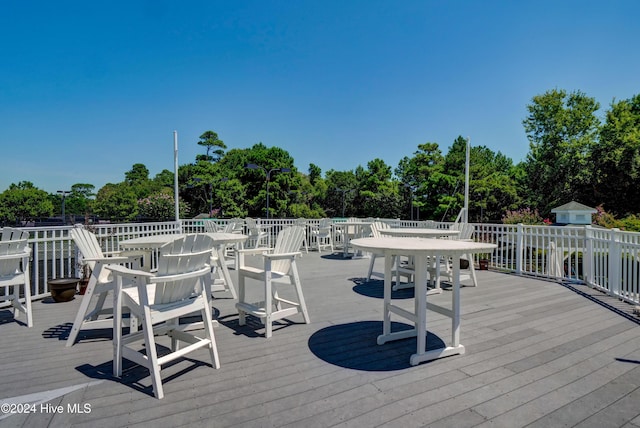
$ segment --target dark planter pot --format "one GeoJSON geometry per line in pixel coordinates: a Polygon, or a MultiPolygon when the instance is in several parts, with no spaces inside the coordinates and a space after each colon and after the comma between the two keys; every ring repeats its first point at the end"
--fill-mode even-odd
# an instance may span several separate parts
{"type": "Polygon", "coordinates": [[[49,289],[51,293],[51,296],[55,302],[67,302],[74,299],[75,293],[76,295],[77,285],[80,280],[79,278],[60,278],[56,279],[52,279],[48,281],[49,289]]]}

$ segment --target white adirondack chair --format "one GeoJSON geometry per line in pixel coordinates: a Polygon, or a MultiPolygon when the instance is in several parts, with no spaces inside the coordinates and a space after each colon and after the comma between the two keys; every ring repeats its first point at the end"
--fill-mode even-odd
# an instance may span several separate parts
{"type": "Polygon", "coordinates": [[[307,219],[303,218],[299,218],[295,220],[294,221],[294,225],[300,226],[302,227],[304,232],[302,245],[304,246],[306,254],[307,253],[309,252],[309,247],[307,237],[307,223],[308,225],[307,219]]]}
{"type": "MultiPolygon", "coordinates": [[[[243,241],[238,243],[225,246],[223,253],[225,257],[225,263],[229,266],[233,266],[235,269],[237,265],[236,259],[237,257],[236,251],[244,247],[243,241]]],[[[228,220],[221,232],[228,233],[233,233],[242,234],[244,231],[244,220],[237,218],[233,218],[228,220]]],[[[234,293],[234,299],[235,297],[235,291],[234,293]]]]}
{"type": "MultiPolygon", "coordinates": [[[[114,287],[112,275],[105,267],[112,264],[135,263],[139,266],[139,261],[142,256],[138,253],[131,253],[124,255],[105,256],[95,235],[80,224],[69,231],[71,236],[82,255],[84,263],[88,265],[91,270],[91,275],[87,288],[83,297],[72,327],[66,342],[66,348],[74,344],[79,333],[82,329],[112,328],[112,319],[100,318],[101,315],[111,316],[112,308],[103,308],[107,297],[114,287]],[[89,310],[92,300],[96,300],[93,309],[89,310]]],[[[131,317],[132,329],[136,326],[136,320],[131,317]]]]}
{"type": "Polygon", "coordinates": [[[270,338],[272,334],[272,323],[277,320],[301,313],[306,324],[310,321],[302,290],[295,257],[300,255],[299,251],[303,236],[303,229],[299,226],[292,226],[279,231],[276,244],[273,249],[252,249],[240,251],[240,260],[238,272],[238,302],[236,306],[239,313],[239,325],[245,325],[247,313],[260,318],[265,326],[265,337],[270,338]],[[247,300],[246,285],[247,278],[262,282],[263,287],[261,295],[265,299],[256,303],[252,303],[247,300]],[[245,266],[244,257],[246,253],[262,253],[264,260],[264,268],[245,266]],[[297,300],[284,299],[277,291],[286,287],[292,288],[297,300]]]}
{"type": "Polygon", "coordinates": [[[0,239],[1,241],[20,240],[29,238],[29,233],[21,229],[9,227],[4,227],[1,234],[0,239]]]}
{"type": "MultiPolygon", "coordinates": [[[[396,266],[395,271],[396,283],[394,290],[400,285],[400,277],[406,277],[408,282],[411,282],[412,278],[414,275],[414,268],[410,257],[408,264],[400,265],[399,262],[400,258],[395,256],[393,262],[396,266]]],[[[380,253],[381,254],[371,253],[369,268],[367,275],[367,281],[371,281],[372,275],[383,279],[385,275],[381,272],[375,272],[374,269],[375,262],[378,257],[384,258],[384,254],[380,253]]],[[[370,225],[371,235],[373,237],[382,237],[383,235],[380,231],[385,229],[389,229],[390,225],[387,223],[379,221],[375,221],[370,225]]]]}
{"type": "Polygon", "coordinates": [[[268,232],[262,227],[258,225],[255,219],[251,218],[246,218],[245,221],[248,231],[248,238],[246,242],[248,246],[253,246],[253,248],[257,248],[261,245],[263,240],[269,237],[268,232]]]}
{"type": "MultiPolygon", "coordinates": [[[[449,282],[453,282],[453,260],[449,258],[445,259],[441,258],[439,261],[435,261],[428,269],[430,277],[436,288],[440,288],[440,283],[443,277],[449,282]]],[[[460,281],[467,280],[471,280],[474,287],[478,285],[472,255],[465,255],[460,260],[460,281]]],[[[449,239],[470,241],[474,231],[474,225],[466,223],[454,223],[450,229],[459,230],[461,234],[453,236],[449,239]]]]}
{"type": "Polygon", "coordinates": [[[211,304],[211,287],[209,259],[213,241],[209,236],[192,234],[174,240],[162,246],[159,251],[158,271],[154,273],[113,265],[107,267],[115,277],[117,295],[114,318],[114,325],[121,324],[123,306],[128,307],[132,314],[140,319],[143,327],[142,331],[134,331],[122,336],[122,329],[116,328],[114,332],[114,375],[120,377],[122,373],[122,357],[150,369],[155,397],[161,400],[164,396],[160,372],[162,365],[179,358],[191,352],[204,347],[209,350],[213,367],[217,369],[220,365],[213,327],[211,304]],[[194,335],[185,331],[179,324],[179,318],[199,311],[202,316],[205,335],[194,335]],[[156,346],[161,335],[171,338],[171,353],[159,357],[156,346]],[[139,346],[133,345],[144,339],[144,352],[138,350],[139,346]],[[179,342],[187,343],[187,347],[179,348],[179,342]],[[135,286],[124,287],[127,283],[135,286]]]}
{"type": "Polygon", "coordinates": [[[215,221],[211,220],[204,220],[203,223],[205,232],[211,233],[220,231],[220,227],[219,226],[215,221]]]}
{"type": "Polygon", "coordinates": [[[331,220],[327,218],[322,218],[318,226],[312,229],[311,233],[315,240],[318,252],[321,252],[323,248],[330,248],[331,253],[333,253],[333,230],[331,220]]]}
{"type": "Polygon", "coordinates": [[[26,317],[26,326],[33,327],[33,321],[31,295],[30,271],[29,267],[31,252],[28,242],[29,233],[22,230],[5,227],[2,232],[2,240],[0,240],[0,288],[4,287],[8,293],[0,297],[0,299],[11,302],[14,312],[14,317],[17,318],[20,312],[24,313],[26,317]],[[24,288],[24,304],[20,298],[20,288],[21,284],[24,288]]]}
{"type": "MultiPolygon", "coordinates": [[[[374,265],[377,258],[380,257],[384,258],[384,254],[380,254],[372,253],[370,257],[370,262],[368,271],[367,276],[367,281],[370,281],[372,276],[374,275],[378,277],[384,277],[384,274],[378,272],[374,272],[374,265]]],[[[391,227],[387,224],[379,221],[375,221],[370,225],[371,233],[371,237],[378,238],[382,236],[379,230],[387,229],[391,227]]]]}

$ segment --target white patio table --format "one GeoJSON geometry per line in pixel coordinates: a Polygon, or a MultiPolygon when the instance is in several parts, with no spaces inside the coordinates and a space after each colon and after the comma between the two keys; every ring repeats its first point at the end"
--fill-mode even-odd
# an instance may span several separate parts
{"type": "MultiPolygon", "coordinates": [[[[373,222],[363,221],[345,221],[343,222],[337,222],[333,223],[334,229],[342,230],[343,234],[343,257],[346,258],[350,255],[348,250],[350,243],[351,235],[362,237],[363,232],[365,227],[370,226],[373,222]],[[351,228],[355,233],[348,233],[351,228]]],[[[358,254],[354,252],[353,257],[362,257],[362,253],[358,254]]]]}
{"type": "Polygon", "coordinates": [[[381,229],[380,234],[396,237],[411,237],[434,238],[450,237],[459,235],[460,231],[456,230],[427,228],[392,228],[388,229],[381,229]]]}
{"type": "MultiPolygon", "coordinates": [[[[217,268],[221,269],[224,280],[228,286],[234,298],[238,298],[237,297],[224,257],[224,249],[226,245],[243,242],[249,239],[247,235],[236,233],[214,232],[204,233],[213,238],[216,248],[212,249],[217,255],[217,268]]],[[[119,242],[119,246],[123,249],[133,249],[154,250],[159,248],[166,243],[178,237],[183,236],[182,234],[162,234],[160,235],[153,235],[123,240],[119,242]]],[[[145,257],[143,269],[150,270],[150,257],[145,257]]]]}
{"type": "Polygon", "coordinates": [[[410,365],[416,365],[422,362],[452,355],[465,353],[465,348],[460,342],[460,268],[459,259],[463,254],[477,253],[490,251],[496,248],[496,244],[470,242],[454,240],[413,238],[380,237],[382,238],[360,238],[352,240],[351,245],[364,251],[373,251],[385,254],[384,299],[383,332],[377,339],[377,343],[381,345],[389,341],[413,337],[417,337],[417,351],[410,358],[410,365]],[[453,272],[452,309],[447,309],[427,302],[427,266],[429,257],[440,257],[438,256],[454,257],[453,272]],[[391,299],[391,274],[394,257],[400,255],[411,255],[415,257],[416,271],[415,302],[414,313],[392,304],[391,299]],[[426,346],[427,327],[426,312],[427,308],[451,318],[452,322],[452,331],[451,344],[443,348],[427,351],[426,346]],[[414,329],[395,332],[391,332],[391,312],[414,323],[414,329]]]}
{"type": "MultiPolygon", "coordinates": [[[[453,237],[460,234],[459,230],[428,228],[392,228],[388,229],[381,229],[380,232],[383,235],[395,237],[410,237],[433,238],[438,238],[453,237]]],[[[396,273],[397,280],[393,290],[395,291],[399,289],[413,287],[413,283],[405,284],[400,284],[399,275],[396,273]]],[[[439,286],[437,286],[428,290],[428,294],[437,294],[442,292],[439,286]]],[[[436,277],[435,284],[440,284],[436,277]]],[[[400,258],[398,257],[396,262],[400,263],[400,258]]],[[[436,275],[439,275],[439,270],[436,270],[436,275]]],[[[435,259],[433,263],[437,263],[435,259]]]]}

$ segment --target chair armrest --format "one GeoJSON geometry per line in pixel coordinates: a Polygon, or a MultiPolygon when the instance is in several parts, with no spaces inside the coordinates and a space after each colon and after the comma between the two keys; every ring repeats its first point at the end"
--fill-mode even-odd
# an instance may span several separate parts
{"type": "Polygon", "coordinates": [[[106,264],[119,263],[125,262],[134,260],[132,259],[134,258],[123,256],[116,256],[112,257],[103,257],[87,258],[83,258],[83,261],[88,262],[97,262],[106,264]]]}
{"type": "Polygon", "coordinates": [[[31,253],[30,251],[24,251],[22,252],[5,255],[0,255],[0,260],[23,259],[22,258],[30,257],[31,253]]]}
{"type": "Polygon", "coordinates": [[[288,253],[264,254],[264,257],[267,258],[274,260],[284,259],[289,258],[294,258],[297,256],[301,255],[301,252],[290,252],[292,253],[288,253]]]}
{"type": "Polygon", "coordinates": [[[119,265],[109,265],[104,267],[109,270],[115,274],[115,275],[132,278],[135,277],[140,277],[151,278],[156,275],[145,271],[127,268],[127,267],[119,265]]]}
{"type": "Polygon", "coordinates": [[[262,248],[246,249],[237,250],[239,254],[269,254],[267,253],[271,251],[274,249],[267,247],[260,247],[262,248]]]}

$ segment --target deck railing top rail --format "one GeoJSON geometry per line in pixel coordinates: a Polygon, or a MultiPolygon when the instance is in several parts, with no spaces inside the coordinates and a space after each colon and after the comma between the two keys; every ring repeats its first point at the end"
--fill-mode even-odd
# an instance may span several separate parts
{"type": "MultiPolygon", "coordinates": [[[[475,224],[474,240],[494,243],[498,246],[492,253],[477,255],[476,259],[485,259],[491,268],[523,275],[531,275],[566,281],[578,281],[603,290],[624,300],[640,305],[640,233],[588,226],[559,226],[508,224],[475,224]]],[[[49,295],[47,279],[69,276],[79,276],[78,251],[69,236],[69,230],[74,226],[56,226],[52,227],[28,227],[32,249],[32,295],[36,298],[41,298],[49,295]]],[[[150,223],[100,224],[86,226],[95,232],[105,251],[117,251],[121,240],[149,235],[204,232],[204,221],[196,219],[185,219],[178,222],[174,221],[150,223]]],[[[426,227],[449,228],[452,223],[393,219],[374,219],[388,223],[395,227],[426,227]]],[[[284,227],[294,224],[297,219],[256,219],[259,225],[265,226],[272,239],[284,227]]],[[[320,219],[306,219],[307,236],[312,236],[310,230],[319,224],[320,219]]],[[[222,226],[227,223],[227,219],[213,219],[222,226]]],[[[335,223],[346,219],[336,218],[335,223]]]]}

